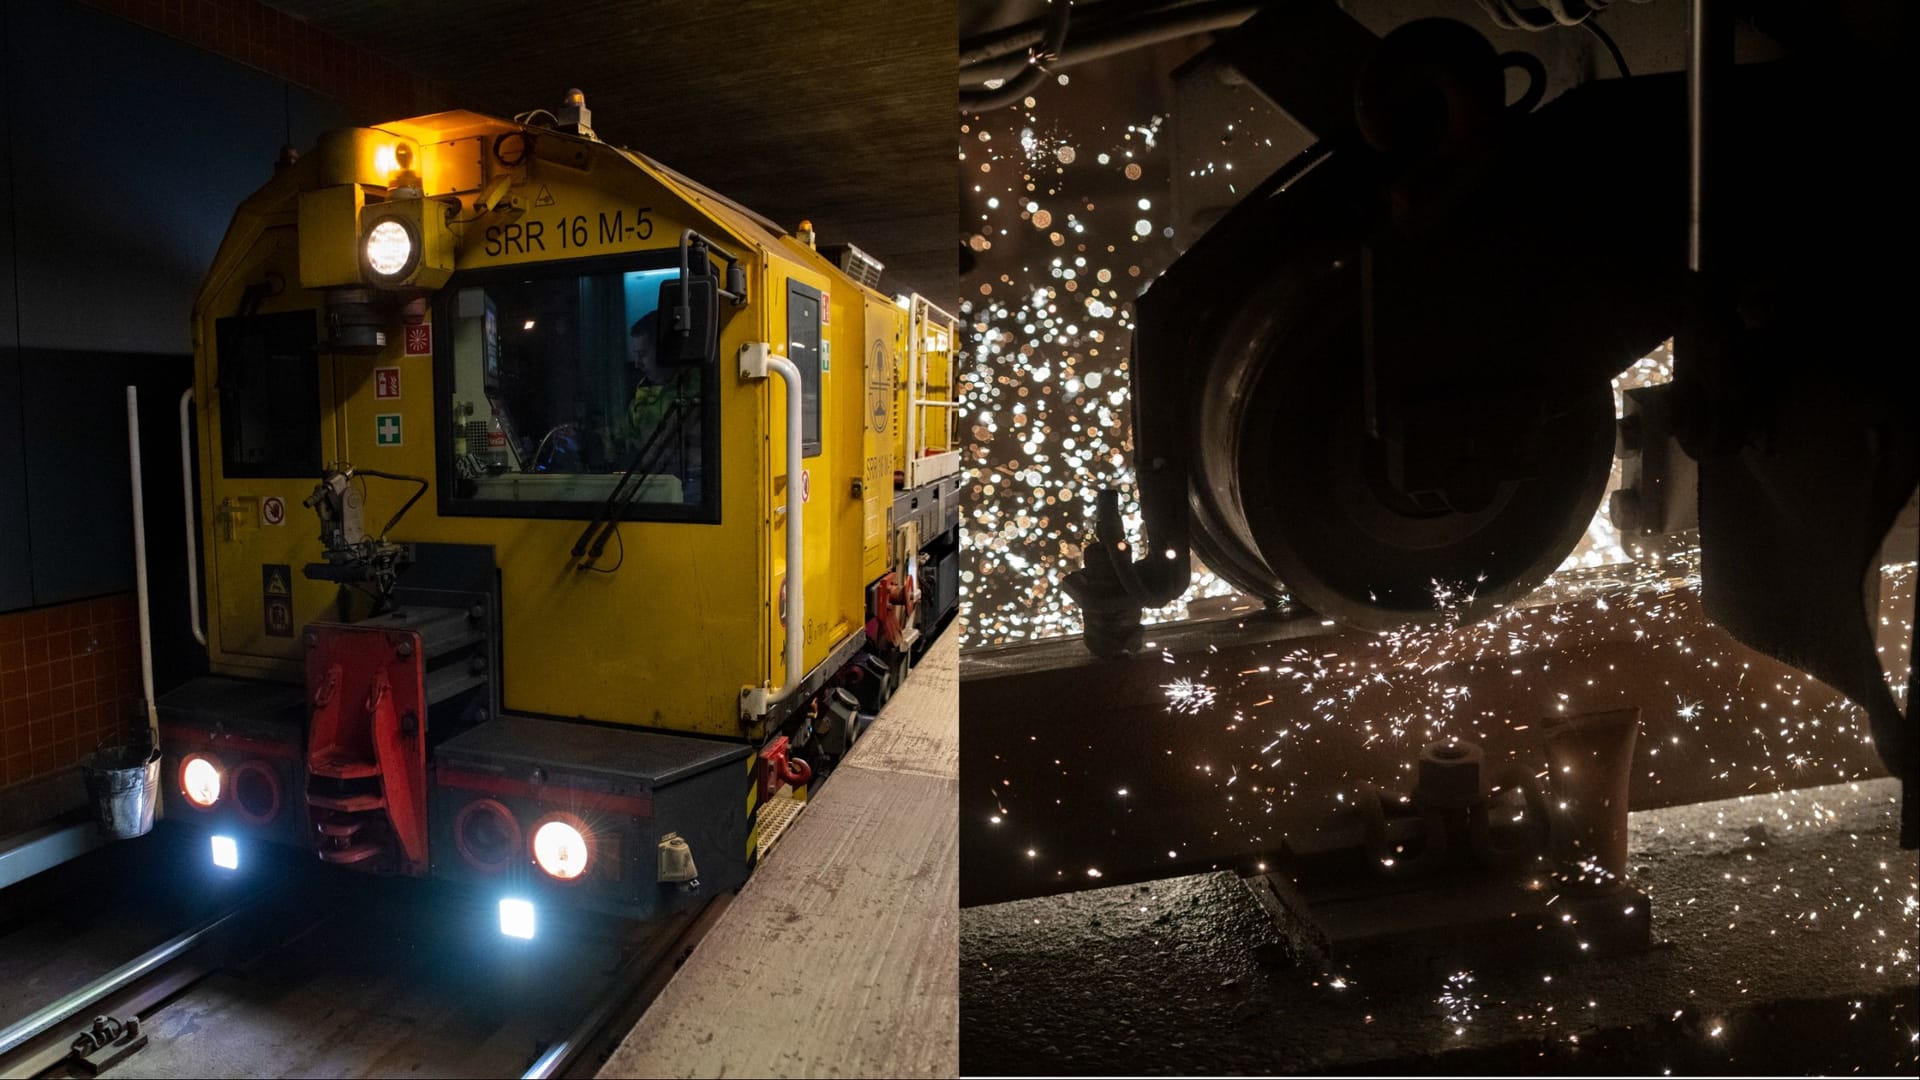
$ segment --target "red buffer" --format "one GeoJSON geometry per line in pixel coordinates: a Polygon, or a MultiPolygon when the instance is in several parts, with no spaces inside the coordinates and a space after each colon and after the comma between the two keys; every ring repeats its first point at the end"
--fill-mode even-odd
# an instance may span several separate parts
{"type": "Polygon", "coordinates": [[[367,870],[422,876],[428,874],[425,676],[420,637],[416,632],[336,624],[313,624],[306,668],[311,715],[309,730],[307,803],[317,852],[323,860],[367,870]]]}
{"type": "Polygon", "coordinates": [[[761,765],[758,776],[760,788],[759,801],[765,802],[777,792],[783,783],[799,789],[813,778],[813,769],[806,761],[790,756],[791,746],[789,737],[781,735],[772,740],[760,751],[761,765]]]}

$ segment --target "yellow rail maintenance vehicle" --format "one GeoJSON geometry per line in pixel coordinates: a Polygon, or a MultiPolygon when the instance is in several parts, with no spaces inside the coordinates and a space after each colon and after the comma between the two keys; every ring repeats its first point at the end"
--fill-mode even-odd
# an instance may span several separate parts
{"type": "Polygon", "coordinates": [[[957,605],[958,468],[952,435],[954,319],[922,299],[875,292],[880,265],[854,247],[816,251],[810,225],[794,234],[647,158],[599,141],[577,90],[556,115],[541,110],[512,121],[456,111],[329,133],[240,206],[195,305],[196,385],[182,404],[182,468],[197,473],[198,529],[190,528],[189,580],[204,578],[209,674],[160,701],[166,816],[206,827],[215,864],[235,868],[260,841],[309,846],[324,860],[364,871],[450,879],[498,892],[503,932],[531,937],[540,905],[586,906],[642,918],[685,907],[744,882],[773,830],[849,748],[957,605]]]}

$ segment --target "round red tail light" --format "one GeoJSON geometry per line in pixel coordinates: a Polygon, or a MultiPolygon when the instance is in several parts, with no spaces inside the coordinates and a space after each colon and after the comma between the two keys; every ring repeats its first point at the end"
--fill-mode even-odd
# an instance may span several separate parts
{"type": "Polygon", "coordinates": [[[236,813],[242,820],[254,825],[267,825],[277,818],[282,806],[282,785],[278,772],[264,760],[254,759],[245,762],[234,769],[230,777],[231,796],[236,813]]]}
{"type": "Polygon", "coordinates": [[[490,799],[481,799],[466,804],[456,815],[453,826],[455,846],[464,861],[474,870],[489,874],[502,872],[514,863],[522,848],[523,838],[520,826],[510,811],[500,802],[490,799]]]}

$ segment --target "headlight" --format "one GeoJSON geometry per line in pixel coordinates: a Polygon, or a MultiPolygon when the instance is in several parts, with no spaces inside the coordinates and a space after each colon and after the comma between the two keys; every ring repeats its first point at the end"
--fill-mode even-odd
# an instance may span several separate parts
{"type": "Polygon", "coordinates": [[[576,820],[556,816],[548,819],[535,829],[532,844],[533,860],[543,872],[560,881],[573,881],[584,875],[592,860],[591,834],[576,820]]]}
{"type": "Polygon", "coordinates": [[[366,234],[363,250],[365,265],[377,277],[391,279],[404,277],[416,262],[416,243],[412,230],[399,219],[387,218],[376,223],[366,234]]]}
{"type": "Polygon", "coordinates": [[[190,803],[199,809],[209,809],[217,803],[222,793],[224,772],[218,760],[208,755],[196,753],[187,756],[183,761],[180,772],[181,791],[190,803]]]}
{"type": "Polygon", "coordinates": [[[499,901],[500,927],[502,933],[507,936],[523,939],[531,939],[535,936],[536,924],[536,908],[530,901],[514,898],[504,898],[499,901]]]}

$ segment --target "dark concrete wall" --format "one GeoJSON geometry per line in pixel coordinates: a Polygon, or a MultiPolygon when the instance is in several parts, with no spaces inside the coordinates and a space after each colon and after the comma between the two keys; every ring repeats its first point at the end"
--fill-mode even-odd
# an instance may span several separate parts
{"type": "Polygon", "coordinates": [[[281,145],[310,146],[320,131],[350,121],[347,105],[93,9],[52,0],[7,5],[7,76],[18,347],[190,355],[188,321],[192,300],[238,202],[268,179],[281,145]]]}
{"type": "Polygon", "coordinates": [[[204,654],[188,630],[177,401],[192,379],[190,317],[195,296],[238,203],[270,177],[281,146],[309,147],[326,128],[432,109],[431,85],[251,0],[188,4],[119,0],[94,6],[63,0],[8,0],[0,6],[0,613],[19,612],[0,632],[0,786],[63,769],[138,719],[137,661],[128,686],[134,576],[125,386],[139,387],[156,683],[160,692],[204,667],[204,654]]]}

